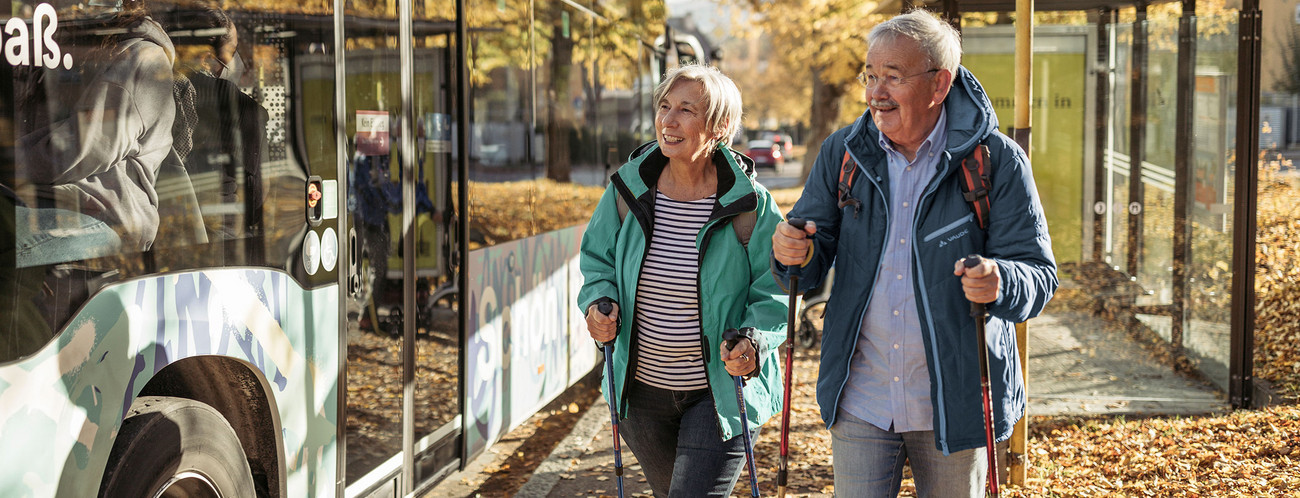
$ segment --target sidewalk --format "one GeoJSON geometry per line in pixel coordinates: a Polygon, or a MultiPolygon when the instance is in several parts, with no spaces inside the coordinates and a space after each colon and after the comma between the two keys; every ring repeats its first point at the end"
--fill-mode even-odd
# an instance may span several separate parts
{"type": "MultiPolygon", "coordinates": [[[[1163,365],[1124,332],[1080,312],[1059,310],[1030,321],[1029,389],[1031,415],[1110,415],[1201,414],[1226,410],[1224,395],[1200,381],[1183,376],[1163,365]]],[[[564,438],[513,496],[530,498],[615,497],[617,493],[608,406],[598,397],[564,438]]],[[[816,406],[812,396],[816,351],[801,351],[796,361],[804,362],[797,385],[794,408],[805,421],[795,423],[792,430],[791,497],[828,497],[832,491],[826,487],[830,467],[828,433],[816,420],[816,406]],[[802,490],[793,492],[799,478],[802,490]],[[808,476],[820,476],[816,483],[808,476]]],[[[779,418],[768,423],[756,442],[762,495],[773,494],[779,418]]],[[[647,497],[651,494],[633,454],[623,445],[625,497],[647,497]]],[[[748,470],[743,471],[734,496],[748,496],[748,470]]]]}
{"type": "MultiPolygon", "coordinates": [[[[571,432],[536,470],[533,475],[514,496],[520,498],[568,497],[618,497],[609,407],[601,396],[587,411],[571,432]]],[[[624,497],[648,497],[653,496],[634,455],[621,443],[623,469],[624,497]]]]}

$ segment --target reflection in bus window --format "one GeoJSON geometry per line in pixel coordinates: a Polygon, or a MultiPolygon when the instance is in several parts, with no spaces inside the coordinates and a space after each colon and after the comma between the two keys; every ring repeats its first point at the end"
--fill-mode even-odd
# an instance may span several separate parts
{"type": "MultiPolygon", "coordinates": [[[[332,40],[332,18],[244,12],[153,2],[146,12],[142,2],[127,2],[122,7],[82,6],[57,11],[48,3],[23,5],[26,24],[58,22],[44,54],[32,54],[34,65],[0,65],[8,96],[3,116],[13,124],[3,128],[4,168],[0,170],[0,328],[0,361],[28,355],[53,338],[85,301],[107,284],[159,272],[232,266],[269,266],[303,274],[300,253],[305,228],[302,194],[308,174],[334,177],[333,133],[305,134],[288,130],[291,107],[285,98],[295,77],[303,87],[294,107],[331,110],[332,89],[305,81],[303,70],[332,72],[332,55],[322,52],[322,40],[332,40]]],[[[332,126],[332,121],[313,120],[310,126],[332,126]]]]}
{"type": "MultiPolygon", "coordinates": [[[[96,29],[90,43],[72,44],[65,36],[62,63],[13,68],[14,95],[21,96],[14,104],[13,171],[0,180],[4,193],[5,231],[13,234],[12,261],[6,256],[0,292],[6,299],[0,322],[0,361],[32,353],[52,337],[52,333],[102,282],[115,276],[117,270],[107,265],[76,266],[56,265],[120,253],[145,251],[156,243],[160,222],[160,202],[155,183],[177,168],[179,158],[172,135],[177,105],[183,89],[172,77],[173,46],[163,29],[133,2],[115,14],[87,22],[96,29]]],[[[40,4],[36,10],[50,9],[48,4],[40,4]]]]}
{"type": "Polygon", "coordinates": [[[28,99],[19,102],[16,160],[26,184],[15,189],[26,211],[45,210],[53,215],[27,213],[25,225],[37,227],[32,239],[20,244],[19,267],[83,259],[104,254],[104,246],[83,243],[81,236],[92,236],[102,244],[104,230],[88,226],[81,214],[99,219],[120,239],[119,246],[130,251],[145,251],[154,243],[159,225],[158,200],[154,185],[164,162],[174,153],[172,131],[176,109],[171,63],[175,48],[161,27],[141,10],[125,10],[106,24],[122,28],[123,33],[109,36],[98,46],[75,52],[80,71],[37,68],[20,75],[28,99]],[[65,236],[59,229],[76,227],[81,229],[65,236]]]}
{"type": "Polygon", "coordinates": [[[177,70],[194,88],[194,112],[197,123],[192,132],[192,149],[186,160],[186,168],[192,178],[209,239],[219,241],[248,237],[259,233],[262,222],[262,204],[265,198],[261,175],[262,154],[265,148],[268,111],[255,99],[239,90],[239,85],[246,68],[240,53],[238,28],[224,11],[209,7],[178,18],[168,28],[172,33],[183,32],[192,36],[177,39],[177,70]]]}

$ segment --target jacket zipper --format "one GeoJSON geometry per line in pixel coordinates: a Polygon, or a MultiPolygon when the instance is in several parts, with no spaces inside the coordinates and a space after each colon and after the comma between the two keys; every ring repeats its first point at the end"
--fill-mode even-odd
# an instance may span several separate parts
{"type": "MultiPolygon", "coordinates": [[[[620,177],[616,174],[611,177],[611,183],[615,186],[616,194],[622,196],[629,209],[629,213],[636,219],[643,232],[643,237],[645,241],[641,262],[646,260],[650,248],[651,228],[651,219],[642,206],[632,194],[620,177]]],[[[617,410],[621,419],[627,402],[627,379],[635,377],[637,358],[639,351],[637,337],[639,330],[635,322],[636,310],[636,304],[635,295],[630,297],[632,322],[629,327],[628,362],[624,378],[623,388],[619,394],[617,410]]],[[[637,271],[637,281],[635,285],[639,286],[639,282],[641,270],[637,271]]]]}
{"type": "MultiPolygon", "coordinates": [[[[702,358],[702,366],[708,386],[710,397],[714,398],[715,412],[718,401],[713,395],[713,385],[709,373],[708,365],[711,356],[706,333],[703,325],[704,307],[704,300],[700,298],[702,291],[701,271],[697,271],[696,281],[697,297],[700,307],[697,321],[700,332],[700,338],[702,358]]],[[[702,270],[705,256],[709,242],[716,230],[723,226],[725,220],[732,219],[737,215],[732,214],[706,223],[697,260],[697,269],[702,270]]],[[[714,421],[719,433],[726,439],[730,439],[731,436],[723,425],[719,415],[715,413],[714,421]]]]}
{"type": "MultiPolygon", "coordinates": [[[[851,346],[848,357],[849,361],[845,366],[846,371],[835,398],[835,405],[837,409],[842,399],[843,389],[847,384],[850,374],[852,359],[856,351],[857,342],[855,339],[851,346]]],[[[845,143],[846,150],[855,162],[860,171],[876,190],[881,199],[885,198],[883,190],[873,176],[867,172],[863,164],[845,143]]],[[[860,329],[862,320],[873,297],[875,289],[873,284],[868,294],[867,299],[862,308],[856,322],[860,329]]],[[[880,273],[888,238],[886,236],[880,243],[880,256],[877,261],[876,270],[876,276],[880,273]]],[[[888,202],[882,202],[885,212],[885,219],[889,220],[889,207],[888,202]]],[[[834,419],[832,415],[832,424],[834,419]]]]}
{"type": "MultiPolygon", "coordinates": [[[[936,384],[936,418],[939,426],[934,429],[938,432],[938,440],[942,453],[948,454],[946,402],[942,369],[937,350],[937,341],[928,294],[924,287],[924,270],[919,263],[914,265],[915,277],[913,281],[914,293],[919,299],[923,307],[921,316],[925,317],[924,333],[929,336],[931,347],[928,353],[934,364],[935,378],[931,380],[936,384]]],[[[920,197],[912,224],[912,239],[916,241],[917,231],[917,220],[920,216],[922,208],[942,183],[951,165],[951,152],[944,151],[943,163],[946,167],[935,175],[938,180],[931,184],[920,197]]],[[[912,249],[913,262],[920,262],[920,245],[914,243],[912,249]]]]}

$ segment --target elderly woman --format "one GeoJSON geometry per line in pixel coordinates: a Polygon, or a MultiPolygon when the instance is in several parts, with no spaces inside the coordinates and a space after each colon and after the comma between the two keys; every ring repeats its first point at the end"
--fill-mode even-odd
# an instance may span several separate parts
{"type": "Polygon", "coordinates": [[[581,268],[585,281],[577,300],[592,338],[601,343],[613,342],[614,392],[605,392],[606,398],[619,411],[621,434],[641,465],[656,496],[729,496],[744,465],[745,451],[733,374],[749,377],[743,391],[751,434],[782,405],[777,347],[784,340],[787,306],[769,268],[770,237],[782,217],[769,192],[755,181],[752,161],[726,147],[741,118],[741,97],[734,83],[714,68],[690,64],[669,72],[654,92],[656,140],[640,147],[612,178],[591,219],[581,244],[581,268]],[[739,329],[741,337],[730,350],[723,343],[726,329],[739,329]],[[601,303],[612,303],[608,316],[598,310],[601,303]]]}

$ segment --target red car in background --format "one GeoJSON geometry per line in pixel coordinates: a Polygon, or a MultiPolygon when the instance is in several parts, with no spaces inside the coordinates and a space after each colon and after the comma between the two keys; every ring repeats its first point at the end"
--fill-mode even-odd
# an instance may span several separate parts
{"type": "Polygon", "coordinates": [[[791,136],[784,133],[773,131],[761,131],[756,133],[756,139],[763,140],[768,140],[778,145],[780,145],[784,153],[788,155],[792,151],[793,141],[791,136]]]}
{"type": "Polygon", "coordinates": [[[785,151],[781,145],[769,140],[752,140],[748,142],[745,154],[749,157],[754,160],[756,167],[769,167],[774,169],[784,163],[785,151]]]}

